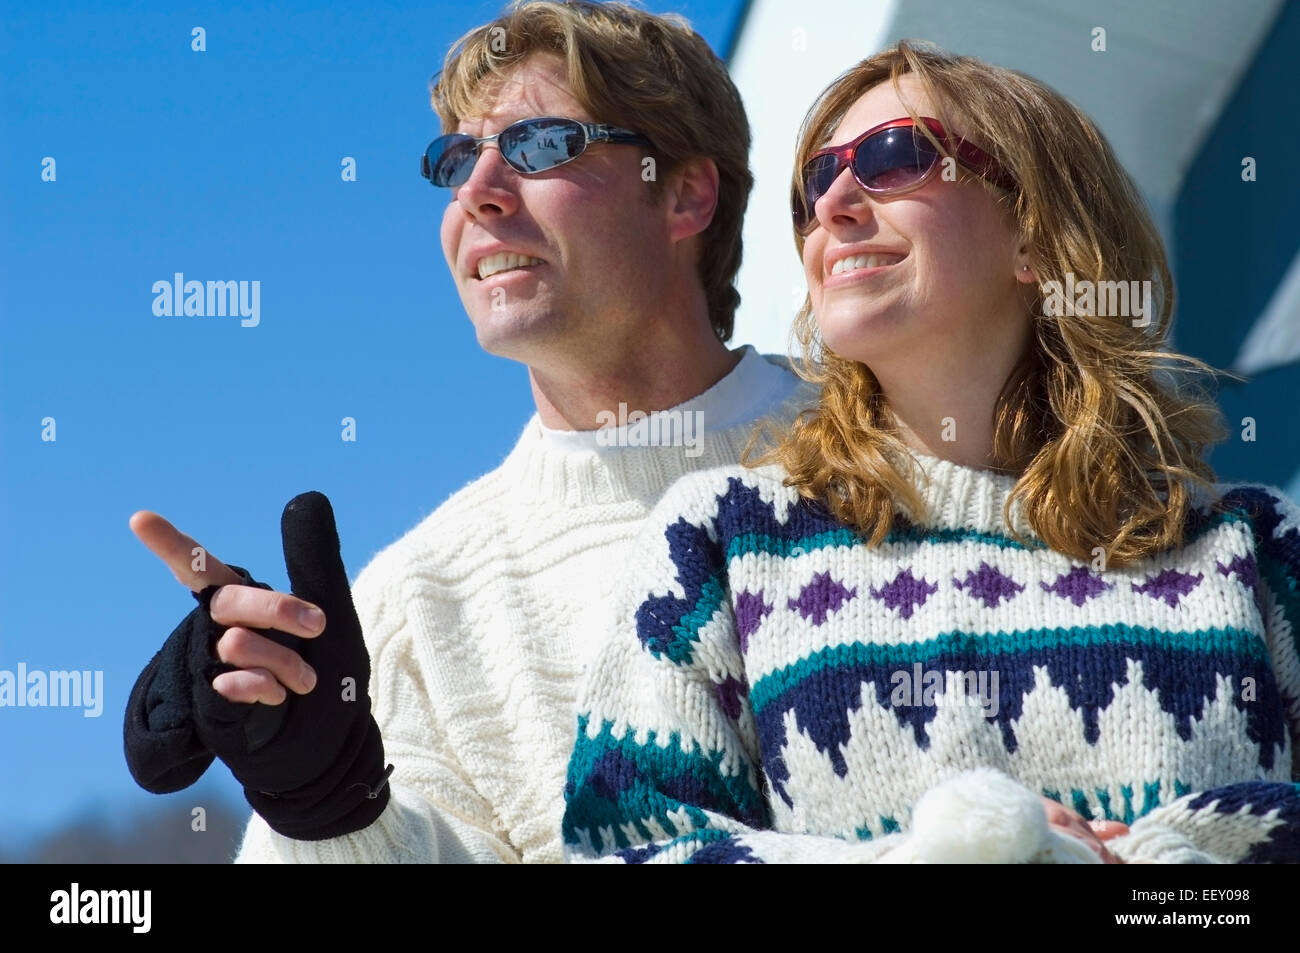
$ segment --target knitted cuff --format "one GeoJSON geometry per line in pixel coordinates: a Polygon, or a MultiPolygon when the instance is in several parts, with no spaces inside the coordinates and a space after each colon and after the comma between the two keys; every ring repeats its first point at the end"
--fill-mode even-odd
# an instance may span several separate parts
{"type": "Polygon", "coordinates": [[[1168,827],[1155,824],[1129,830],[1131,832],[1109,840],[1106,844],[1107,849],[1126,864],[1216,864],[1222,862],[1197,848],[1186,836],[1168,827]]]}

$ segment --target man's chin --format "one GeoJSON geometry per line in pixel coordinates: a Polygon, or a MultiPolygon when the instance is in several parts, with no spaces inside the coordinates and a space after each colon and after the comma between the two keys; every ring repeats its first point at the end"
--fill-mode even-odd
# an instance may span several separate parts
{"type": "Polygon", "coordinates": [[[555,336],[556,328],[551,316],[533,313],[523,314],[507,314],[498,312],[473,321],[479,346],[486,352],[501,357],[526,363],[542,342],[555,336]]]}

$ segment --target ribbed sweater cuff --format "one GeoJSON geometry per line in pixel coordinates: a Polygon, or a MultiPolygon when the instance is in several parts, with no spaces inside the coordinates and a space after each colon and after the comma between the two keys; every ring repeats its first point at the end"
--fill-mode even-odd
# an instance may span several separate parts
{"type": "Polygon", "coordinates": [[[1196,848],[1186,836],[1168,827],[1157,825],[1151,825],[1111,840],[1106,845],[1109,850],[1127,864],[1217,864],[1221,861],[1196,848]]]}
{"type": "MultiPolygon", "coordinates": [[[[265,827],[256,834],[264,841],[256,844],[246,842],[236,862],[243,863],[275,862],[301,864],[352,864],[417,862],[423,858],[414,857],[410,848],[412,841],[407,812],[401,803],[401,792],[395,788],[384,809],[370,825],[348,835],[320,840],[300,840],[284,836],[265,827]],[[274,856],[266,856],[268,847],[274,856]]],[[[254,817],[253,824],[259,823],[259,819],[254,817]]]]}

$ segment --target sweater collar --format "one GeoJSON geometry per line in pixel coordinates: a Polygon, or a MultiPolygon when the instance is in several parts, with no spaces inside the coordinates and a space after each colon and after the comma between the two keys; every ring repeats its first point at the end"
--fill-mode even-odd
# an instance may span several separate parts
{"type": "MultiPolygon", "coordinates": [[[[611,504],[634,500],[651,507],[669,486],[689,472],[711,468],[736,466],[756,425],[756,418],[766,412],[786,420],[815,401],[815,390],[803,383],[782,401],[754,408],[750,420],[719,430],[704,430],[697,447],[669,446],[634,447],[585,445],[564,439],[553,440],[534,413],[501,468],[516,488],[520,499],[532,502],[559,502],[571,506],[611,504]]],[[[1036,538],[1018,502],[1011,510],[1011,526],[1003,519],[1003,508],[1019,477],[959,464],[909,447],[923,474],[917,488],[926,507],[926,526],[1003,534],[1013,527],[1023,535],[1036,538]]],[[[711,392],[707,392],[675,409],[691,410],[711,392]]],[[[791,374],[756,354],[754,358],[786,376],[791,374]]],[[[715,389],[736,375],[750,355],[727,377],[715,389]]]]}
{"type": "Polygon", "coordinates": [[[525,426],[517,443],[502,465],[503,474],[512,482],[520,499],[532,502],[559,502],[571,506],[637,501],[651,507],[669,486],[688,473],[709,468],[736,465],[760,419],[768,415],[788,421],[800,410],[815,403],[816,393],[812,386],[799,380],[784,361],[759,354],[748,346],[736,368],[706,392],[672,410],[681,415],[699,412],[702,427],[691,433],[690,446],[635,446],[617,436],[628,433],[629,427],[606,431],[607,446],[598,444],[590,432],[572,440],[570,434],[545,431],[535,413],[525,426]],[[719,420],[729,425],[717,427],[719,420]]]}
{"type": "MultiPolygon", "coordinates": [[[[657,426],[655,419],[674,415],[682,420],[688,415],[705,430],[726,430],[753,422],[756,408],[767,408],[780,403],[796,385],[786,364],[764,357],[750,344],[738,349],[741,358],[733,369],[704,392],[670,409],[650,414],[647,424],[657,426]]],[[[599,429],[575,431],[551,429],[537,423],[545,442],[559,451],[603,450],[612,447],[627,447],[629,432],[636,429],[637,423],[625,424],[629,414],[635,413],[624,405],[609,412],[618,421],[618,425],[599,429]]]]}
{"type": "Polygon", "coordinates": [[[926,507],[925,524],[932,527],[975,530],[979,532],[1004,534],[1013,528],[1024,536],[1036,537],[1019,501],[1012,507],[1010,523],[1003,518],[1003,508],[1019,480],[1018,476],[959,464],[930,454],[909,448],[909,452],[919,465],[923,474],[918,489],[926,507]]]}

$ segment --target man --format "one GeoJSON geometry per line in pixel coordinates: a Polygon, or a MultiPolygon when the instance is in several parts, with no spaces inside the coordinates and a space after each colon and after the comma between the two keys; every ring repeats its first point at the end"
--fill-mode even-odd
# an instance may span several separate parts
{"type": "Polygon", "coordinates": [[[426,157],[426,175],[451,189],[441,229],[444,254],[483,349],[527,365],[537,412],[502,465],[457,493],[412,531],[373,558],[348,593],[331,515],[323,497],[297,498],[284,514],[286,558],[294,595],[269,592],[246,573],[208,558],[204,572],[192,570],[193,542],[156,514],[135,513],[131,528],[201,600],[137,683],[127,715],[127,756],[137,780],[153,791],[188,785],[218,754],[232,768],[255,808],[238,860],[278,862],[560,862],[565,771],[574,743],[576,697],[584,669],[605,636],[627,546],[640,520],[675,479],[690,470],[736,462],[759,417],[790,417],[811,398],[783,363],[726,347],[734,317],[741,222],[751,186],[748,122],[724,66],[684,21],[611,4],[541,2],[518,6],[453,45],[431,95],[445,132],[474,137],[436,140],[426,157]],[[522,124],[546,116],[584,124],[522,124]],[[299,618],[315,602],[325,619],[299,618]]]}

